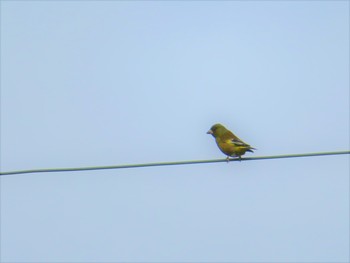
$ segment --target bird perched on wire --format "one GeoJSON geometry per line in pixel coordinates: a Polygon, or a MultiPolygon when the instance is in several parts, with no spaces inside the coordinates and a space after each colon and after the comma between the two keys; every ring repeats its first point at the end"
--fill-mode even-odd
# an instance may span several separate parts
{"type": "Polygon", "coordinates": [[[244,142],[235,135],[230,131],[220,124],[214,124],[206,134],[210,134],[214,137],[219,148],[226,156],[227,154],[227,161],[229,161],[229,157],[238,157],[241,161],[241,156],[245,154],[248,150],[248,152],[252,152],[257,149],[252,147],[248,144],[244,142]]]}

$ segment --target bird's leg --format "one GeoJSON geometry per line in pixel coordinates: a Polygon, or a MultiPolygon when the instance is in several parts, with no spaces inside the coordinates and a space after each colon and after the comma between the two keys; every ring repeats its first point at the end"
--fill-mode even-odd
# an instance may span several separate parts
{"type": "Polygon", "coordinates": [[[226,159],[227,163],[229,163],[229,159],[230,161],[229,157],[228,155],[226,159]]]}
{"type": "Polygon", "coordinates": [[[239,160],[240,162],[241,160],[241,155],[238,156],[239,160]]]}

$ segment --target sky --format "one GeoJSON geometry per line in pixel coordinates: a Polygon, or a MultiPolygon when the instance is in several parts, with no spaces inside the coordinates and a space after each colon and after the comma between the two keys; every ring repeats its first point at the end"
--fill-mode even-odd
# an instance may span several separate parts
{"type": "MultiPolygon", "coordinates": [[[[227,158],[218,149],[213,138],[205,133],[214,124],[220,122],[258,150],[245,156],[259,156],[349,150],[349,1],[1,1],[1,171],[221,159],[227,158]]],[[[0,262],[328,262],[349,262],[349,155],[315,157],[95,171],[26,174],[1,176],[0,262]]]]}

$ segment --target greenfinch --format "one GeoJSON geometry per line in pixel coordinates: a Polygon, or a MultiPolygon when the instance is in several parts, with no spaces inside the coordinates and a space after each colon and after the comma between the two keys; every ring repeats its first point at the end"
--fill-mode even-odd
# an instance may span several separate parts
{"type": "Polygon", "coordinates": [[[215,138],[217,145],[222,152],[226,155],[227,155],[227,161],[229,161],[229,157],[238,157],[241,161],[241,156],[245,154],[248,150],[248,152],[252,152],[256,149],[247,144],[240,139],[229,130],[224,127],[223,125],[219,124],[214,124],[206,134],[210,134],[215,138]]]}

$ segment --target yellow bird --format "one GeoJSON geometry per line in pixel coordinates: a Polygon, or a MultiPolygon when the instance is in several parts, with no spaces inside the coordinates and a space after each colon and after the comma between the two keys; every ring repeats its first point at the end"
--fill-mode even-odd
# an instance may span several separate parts
{"type": "Polygon", "coordinates": [[[219,148],[226,156],[227,154],[227,161],[229,161],[229,157],[238,157],[241,161],[241,156],[245,154],[248,150],[248,152],[252,152],[256,149],[247,144],[240,139],[230,131],[220,124],[214,124],[206,134],[210,134],[214,137],[219,148]]]}

